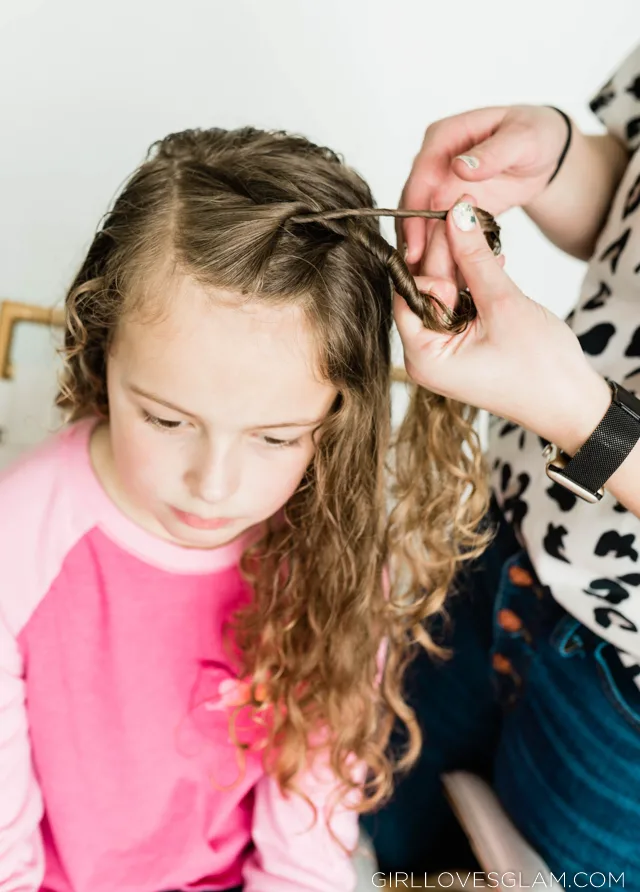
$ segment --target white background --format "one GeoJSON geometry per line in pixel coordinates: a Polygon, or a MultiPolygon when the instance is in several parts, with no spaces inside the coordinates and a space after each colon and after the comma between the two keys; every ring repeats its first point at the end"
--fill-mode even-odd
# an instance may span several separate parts
{"type": "MultiPolygon", "coordinates": [[[[426,125],[437,118],[477,106],[523,102],[553,104],[564,108],[588,132],[601,130],[586,102],[640,37],[640,0],[540,0],[532,4],[515,0],[233,0],[182,0],[111,0],[99,3],[88,0],[0,0],[0,298],[50,305],[60,301],[102,215],[125,178],[142,159],[149,143],[169,132],[189,127],[248,125],[297,131],[338,151],[369,180],[379,206],[395,205],[426,125]]],[[[502,219],[508,271],[528,294],[562,313],[575,301],[583,265],[565,257],[543,241],[520,212],[511,212],[502,219]]],[[[52,350],[47,332],[20,325],[14,348],[15,384],[0,384],[0,410],[10,402],[22,412],[38,404],[37,388],[51,379],[52,350]]],[[[392,238],[392,225],[384,223],[385,231],[392,238]]]]}

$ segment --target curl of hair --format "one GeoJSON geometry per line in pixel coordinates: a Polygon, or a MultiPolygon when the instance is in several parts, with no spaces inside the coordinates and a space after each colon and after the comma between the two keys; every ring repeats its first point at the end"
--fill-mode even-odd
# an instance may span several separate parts
{"type": "MultiPolygon", "coordinates": [[[[298,789],[296,778],[311,754],[322,749],[341,784],[340,795],[357,792],[363,782],[352,773],[354,760],[368,768],[365,793],[354,806],[362,811],[376,808],[391,792],[394,772],[413,764],[422,745],[419,726],[401,691],[404,669],[418,647],[443,654],[429,634],[430,620],[441,611],[461,565],[482,552],[490,536],[482,524],[488,504],[487,473],[470,408],[414,386],[409,409],[394,437],[391,427],[391,358],[392,296],[394,287],[431,330],[459,332],[474,319],[475,308],[464,292],[454,314],[431,296],[420,293],[400,255],[381,237],[377,217],[432,213],[375,209],[367,184],[334,153],[297,136],[245,128],[237,131],[211,130],[175,133],[153,145],[147,158],[129,180],[105,218],[68,293],[63,375],[58,401],[72,421],[92,413],[107,417],[106,360],[120,320],[148,304],[151,276],[189,275],[206,287],[225,290],[258,301],[301,304],[318,343],[322,373],[340,394],[317,436],[317,451],[296,492],[242,558],[242,569],[253,590],[252,601],[234,616],[232,634],[239,674],[252,678],[254,716],[265,728],[265,761],[284,789],[298,789]],[[405,752],[391,757],[386,746],[396,717],[407,726],[405,752]],[[388,647],[382,682],[377,683],[381,642],[388,647]]],[[[488,236],[498,237],[493,220],[481,216],[488,236]]]]}

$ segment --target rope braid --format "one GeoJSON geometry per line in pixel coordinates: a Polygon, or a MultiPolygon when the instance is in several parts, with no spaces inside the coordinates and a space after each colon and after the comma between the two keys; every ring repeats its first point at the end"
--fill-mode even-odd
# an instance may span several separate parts
{"type": "MultiPolygon", "coordinates": [[[[403,218],[419,217],[445,221],[448,211],[390,209],[386,208],[345,208],[315,213],[293,213],[285,218],[285,225],[319,223],[338,234],[356,239],[380,261],[387,269],[396,291],[403,297],[414,314],[418,316],[429,330],[458,334],[464,331],[477,314],[474,302],[468,290],[459,291],[457,305],[453,311],[441,301],[435,294],[420,292],[400,253],[388,243],[382,235],[350,223],[355,218],[386,217],[403,218]],[[338,220],[347,221],[344,227],[331,225],[338,220]],[[433,307],[434,303],[440,312],[433,307]]],[[[501,253],[500,227],[492,215],[476,206],[475,211],[489,246],[496,256],[501,253]]]]}

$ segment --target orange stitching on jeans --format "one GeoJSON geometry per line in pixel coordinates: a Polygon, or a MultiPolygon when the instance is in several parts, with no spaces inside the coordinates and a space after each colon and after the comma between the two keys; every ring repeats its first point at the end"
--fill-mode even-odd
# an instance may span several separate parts
{"type": "Polygon", "coordinates": [[[509,579],[515,585],[523,587],[532,586],[534,582],[533,578],[527,570],[517,565],[513,565],[509,569],[508,573],[509,579]]]}
{"type": "Polygon", "coordinates": [[[506,631],[514,633],[520,631],[522,628],[522,620],[512,610],[505,608],[498,610],[496,618],[499,626],[506,631]]]}

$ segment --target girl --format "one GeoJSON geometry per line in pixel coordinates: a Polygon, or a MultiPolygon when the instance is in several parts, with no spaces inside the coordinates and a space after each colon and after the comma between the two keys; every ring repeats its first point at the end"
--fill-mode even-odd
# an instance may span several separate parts
{"type": "Polygon", "coordinates": [[[395,718],[407,724],[410,740],[400,766],[410,765],[421,747],[417,724],[399,692],[402,672],[413,644],[436,650],[420,623],[440,608],[457,565],[479,553],[487,539],[476,527],[487,505],[481,456],[469,413],[461,405],[417,391],[397,437],[392,483],[395,508],[387,513],[392,302],[390,279],[430,328],[459,330],[466,320],[419,293],[400,256],[384,241],[370,218],[372,197],[364,182],[330,151],[286,134],[214,130],[176,133],[157,143],[108,212],[66,297],[65,367],[59,399],[72,424],[6,473],[0,483],[0,563],[3,569],[0,609],[0,889],[93,892],[156,892],[169,889],[346,890],[354,887],[350,856],[357,839],[357,813],[377,806],[390,792],[392,766],[384,750],[395,718]],[[384,636],[388,649],[384,682],[376,686],[377,660],[384,636]],[[386,564],[392,581],[382,588],[386,564]]]}

